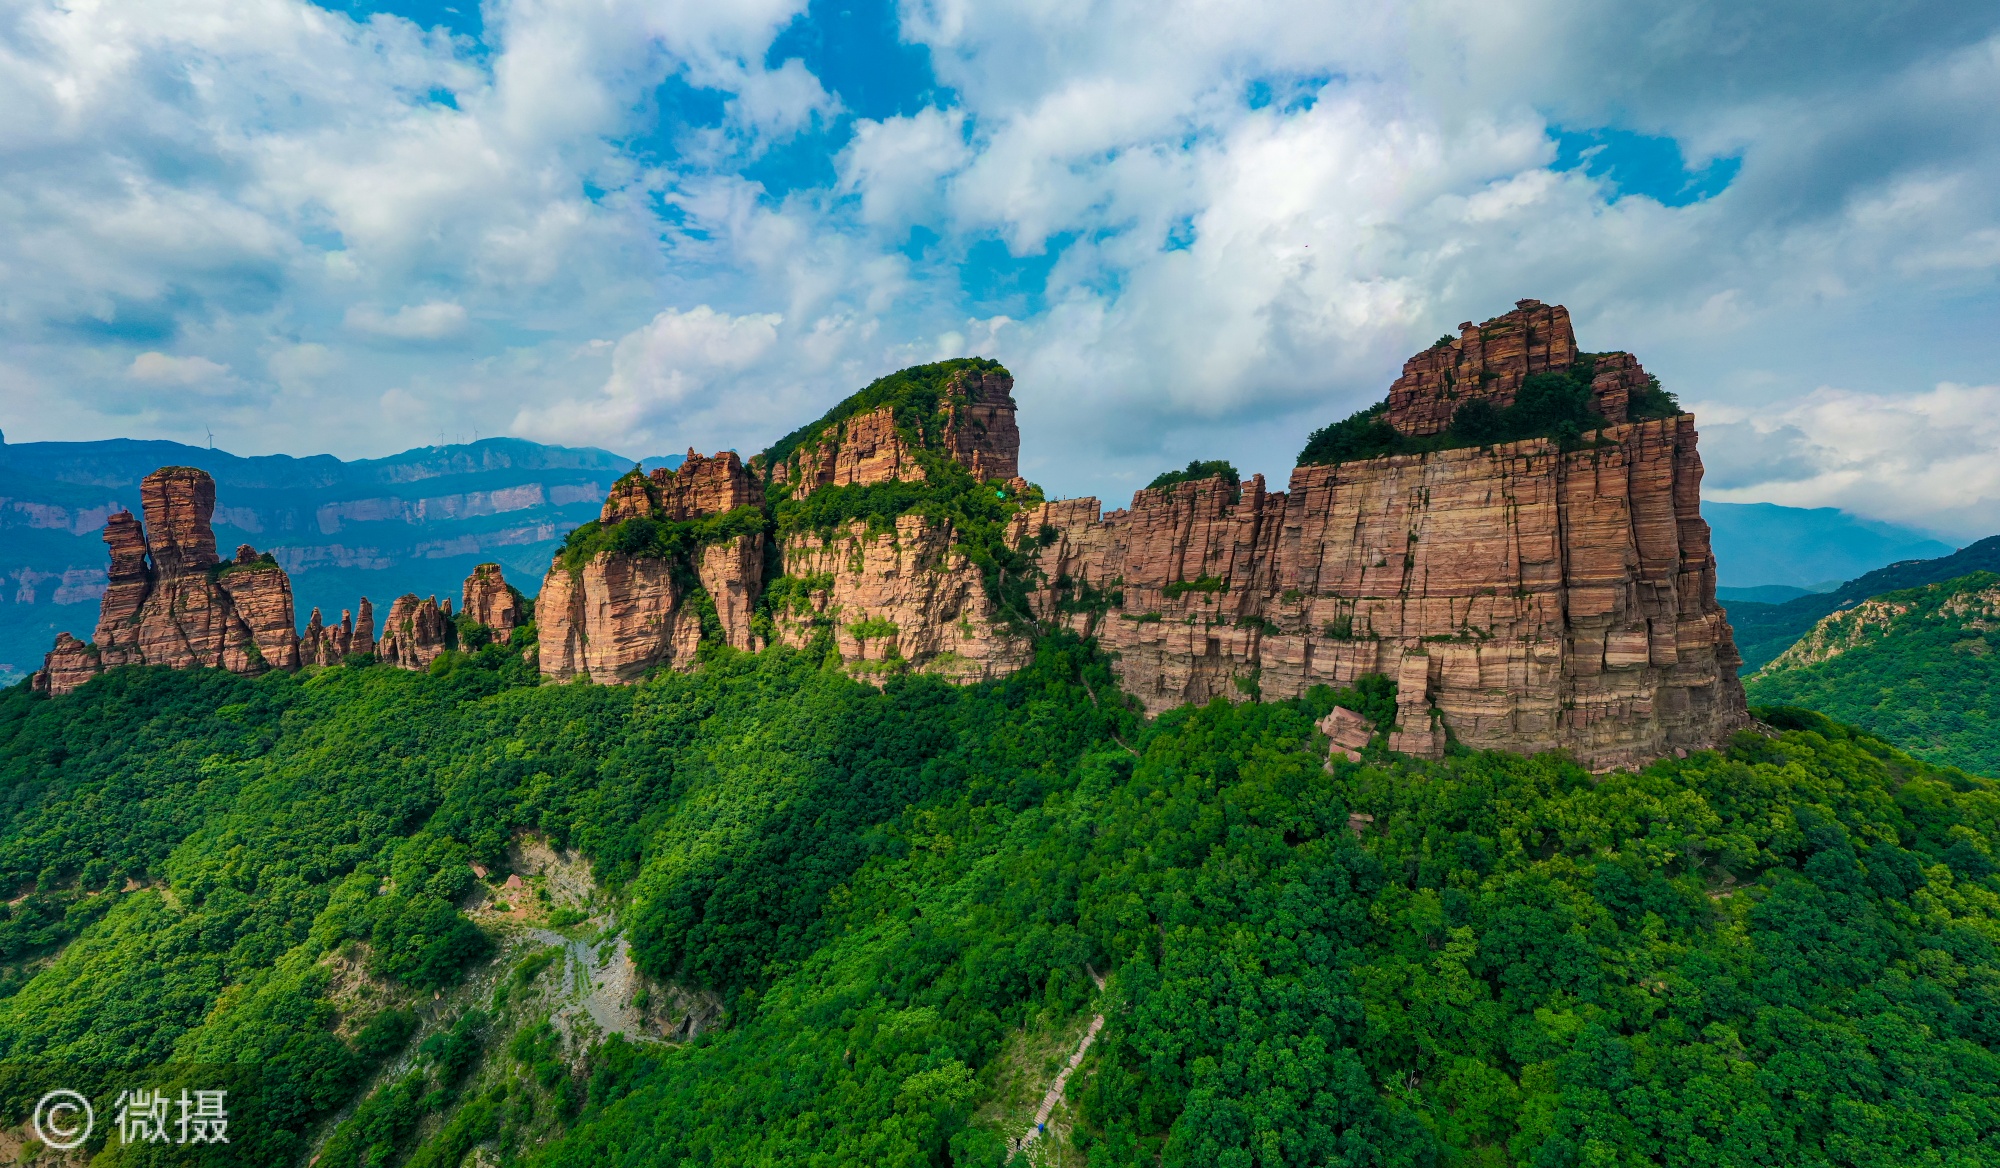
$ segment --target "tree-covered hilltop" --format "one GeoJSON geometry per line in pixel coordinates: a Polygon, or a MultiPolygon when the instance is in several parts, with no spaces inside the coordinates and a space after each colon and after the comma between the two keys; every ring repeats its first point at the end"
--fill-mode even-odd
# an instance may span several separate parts
{"type": "Polygon", "coordinates": [[[1888,592],[1825,618],[1746,683],[1753,700],[1809,706],[1862,727],[1927,760],[1989,775],[2000,774],[2000,575],[1983,570],[1942,583],[1888,592]]]}
{"type": "Polygon", "coordinates": [[[759,464],[769,470],[790,459],[796,451],[812,448],[849,418],[888,406],[892,409],[895,425],[921,449],[937,451],[944,435],[950,381],[959,372],[1007,374],[1005,367],[995,359],[965,357],[906,368],[880,378],[838,403],[822,417],[787,434],[758,456],[759,464]]]}
{"type": "Polygon", "coordinates": [[[1883,594],[1959,578],[1976,571],[2000,571],[2000,536],[1992,536],[1967,546],[1948,556],[1897,562],[1850,580],[1832,592],[1799,597],[1782,603],[1726,602],[1726,609],[1744,660],[1746,675],[1761,670],[1828,615],[1883,594]]]}
{"type": "MultiPolygon", "coordinates": [[[[2000,1158],[2000,789],[1800,710],[1765,710],[1776,737],[1741,733],[1728,750],[1596,778],[1560,757],[1459,753],[1433,764],[1372,752],[1328,767],[1314,721],[1351,694],[1182,709],[1148,724],[1127,711],[1105,662],[1085,643],[1044,637],[1028,670],[965,689],[920,676],[861,686],[811,652],[705,650],[702,668],[625,687],[545,686],[504,646],[446,655],[426,674],[358,664],[247,679],[206,671],[114,670],[58,702],[15,688],[0,695],[1,1056],[11,1068],[60,1065],[109,1096],[159,1065],[255,1068],[226,1154],[256,1165],[660,1164],[1000,1165],[1094,1017],[1105,1019],[1042,1137],[1071,1162],[1095,1165],[1985,1163],[2000,1158]],[[625,945],[638,969],[623,1003],[650,1021],[612,1032],[574,1002],[576,971],[625,945]],[[544,845],[590,866],[567,885],[530,870],[524,855],[544,845]]],[[[22,1074],[0,1080],[9,1121],[23,1118],[39,1083],[22,1074]]]]}

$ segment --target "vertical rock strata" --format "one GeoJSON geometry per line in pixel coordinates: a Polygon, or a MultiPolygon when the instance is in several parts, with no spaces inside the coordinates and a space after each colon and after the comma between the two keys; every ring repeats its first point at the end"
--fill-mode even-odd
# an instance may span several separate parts
{"type": "Polygon", "coordinates": [[[829,624],[842,659],[859,664],[863,673],[893,662],[967,682],[1001,677],[1023,667],[1032,652],[1026,638],[1004,632],[978,569],[961,550],[954,548],[950,525],[916,515],[899,517],[894,531],[871,537],[860,523],[828,540],[808,532],[787,540],[782,553],[788,576],[818,583],[794,609],[772,612],[779,640],[801,647],[808,642],[819,624],[829,624]]]}
{"type": "MultiPolygon", "coordinates": [[[[1527,751],[1567,748],[1600,770],[1715,744],[1747,721],[1733,637],[1715,597],[1715,566],[1699,507],[1702,470],[1692,416],[1626,423],[1631,395],[1651,381],[1629,353],[1598,356],[1591,387],[1598,412],[1616,423],[1569,452],[1547,439],[1295,468],[1286,493],[1268,493],[1261,475],[1235,489],[1219,478],[1136,494],[1130,509],[1098,515],[1096,499],[1052,503],[1017,519],[1017,531],[1056,534],[1041,554],[1041,576],[1122,594],[1122,606],[1098,615],[1059,612],[1053,587],[1034,598],[1040,617],[1093,633],[1118,656],[1121,680],[1152,711],[1216,696],[1296,696],[1314,684],[1344,685],[1369,672],[1398,681],[1396,749],[1436,757],[1452,735],[1469,746],[1527,751]]],[[[1412,358],[1392,390],[1386,420],[1402,434],[1439,433],[1466,399],[1483,396],[1504,408],[1530,374],[1569,369],[1578,354],[1565,309],[1522,300],[1515,311],[1412,358]]]]}
{"type": "Polygon", "coordinates": [[[450,616],[450,601],[441,606],[435,596],[422,599],[413,594],[406,594],[394,600],[375,651],[382,662],[411,670],[426,669],[447,647],[446,624],[450,616]]]}
{"type": "MultiPolygon", "coordinates": [[[[566,564],[563,553],[554,558],[536,605],[542,673],[558,680],[581,676],[604,682],[632,681],[660,663],[691,667],[702,636],[703,610],[687,603],[699,587],[708,599],[725,642],[747,650],[755,647],[751,623],[764,579],[765,541],[761,530],[705,543],[685,567],[661,556],[602,550],[580,563],[566,564]]],[[[599,521],[605,527],[637,519],[667,524],[721,516],[763,504],[763,488],[733,451],[704,458],[691,449],[677,470],[658,469],[646,476],[636,470],[616,482],[599,521]]]]}
{"type": "Polygon", "coordinates": [[[464,583],[461,611],[473,620],[491,630],[495,641],[506,644],[511,638],[512,632],[521,622],[521,599],[519,594],[505,582],[501,564],[483,563],[476,566],[464,583]]]}
{"type": "Polygon", "coordinates": [[[1092,632],[1115,653],[1122,681],[1152,712],[1217,696],[1295,697],[1314,684],[1346,685],[1363,673],[1385,673],[1399,683],[1398,749],[1435,756],[1450,733],[1469,746],[1530,751],[1566,747],[1600,768],[1711,745],[1746,721],[1734,642],[1714,595],[1714,563],[1698,505],[1701,468],[1691,416],[1611,427],[1602,446],[1563,452],[1548,439],[1296,469],[1286,493],[1267,493],[1260,476],[1234,492],[1221,479],[1138,493],[1130,509],[1097,516],[1095,499],[1048,504],[1019,521],[1024,532],[1053,527],[1059,538],[1041,552],[1043,575],[1122,591],[1124,606],[1097,617],[1057,614],[1053,589],[1035,597],[1042,617],[1092,632]]]}

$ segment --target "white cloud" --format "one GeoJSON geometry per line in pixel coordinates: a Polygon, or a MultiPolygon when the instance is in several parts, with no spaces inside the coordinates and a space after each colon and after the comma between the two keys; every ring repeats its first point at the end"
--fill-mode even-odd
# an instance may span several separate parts
{"type": "Polygon", "coordinates": [[[1227,457],[1280,481],[1307,431],[1380,397],[1404,356],[1463,319],[1490,316],[1523,295],[1570,304],[1587,348],[1629,348],[1703,412],[1712,485],[1744,497],[1832,502],[1904,522],[1981,524],[1976,456],[2000,454],[1989,430],[1924,421],[1918,386],[1994,383],[1989,323],[2000,310],[2000,43],[1991,6],[1916,0],[1890,21],[1859,0],[1741,6],[1706,0],[1361,3],[904,0],[903,31],[930,51],[938,94],[830,140],[830,186],[787,190],[771,167],[841,117],[842,99],[795,58],[768,65],[773,38],[805,8],[801,0],[497,0],[476,46],[383,14],[360,22],[299,0],[104,0],[95,6],[12,0],[0,59],[0,325],[11,379],[66,389],[6,402],[0,423],[18,437],[216,433],[245,451],[381,453],[440,431],[505,430],[644,453],[686,446],[759,448],[882,372],[958,350],[999,355],[1017,372],[1028,470],[1057,491],[1114,493],[1188,457],[1227,457]],[[1679,139],[1691,161],[1741,154],[1741,175],[1720,197],[1678,209],[1552,170],[1551,127],[1613,124],[1679,139]],[[667,78],[721,95],[715,125],[650,124],[667,78]],[[137,363],[197,351],[220,371],[183,384],[137,363]],[[200,388],[213,415],[196,422],[162,387],[200,388]],[[1885,445],[1876,450],[1834,421],[1843,409],[1885,445]]]}
{"type": "Polygon", "coordinates": [[[782,317],[775,314],[729,315],[702,304],[686,312],[669,309],[620,340],[614,349],[610,375],[596,396],[522,408],[513,421],[513,432],[547,441],[600,443],[627,449],[640,442],[677,440],[677,427],[684,433],[691,413],[717,411],[739,414],[752,394],[737,378],[770,358],[777,348],[782,317]]]}
{"type": "Polygon", "coordinates": [[[128,371],[133,379],[151,384],[190,387],[214,382],[228,376],[229,367],[199,356],[178,357],[155,351],[148,351],[140,354],[133,359],[128,371]]]}
{"type": "Polygon", "coordinates": [[[1831,506],[1957,536],[1968,541],[2000,530],[2000,385],[1968,386],[1944,382],[1928,392],[1896,397],[1824,388],[1778,409],[1713,412],[1728,421],[1703,426],[1711,444],[1717,430],[1744,432],[1765,442],[1764,458],[1734,483],[1708,493],[1723,501],[1766,501],[1795,506],[1831,506]]]}
{"type": "Polygon", "coordinates": [[[345,321],[349,328],[379,336],[403,340],[436,340],[451,337],[463,331],[467,321],[466,310],[459,304],[446,301],[432,301],[417,305],[405,306],[392,313],[384,313],[374,305],[357,305],[347,311],[345,321]]]}

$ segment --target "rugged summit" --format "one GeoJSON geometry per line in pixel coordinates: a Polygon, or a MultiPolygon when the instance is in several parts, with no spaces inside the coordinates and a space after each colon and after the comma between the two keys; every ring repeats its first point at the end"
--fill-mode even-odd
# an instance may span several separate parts
{"type": "MultiPolygon", "coordinates": [[[[1122,683],[1152,713],[1186,702],[1283,697],[1383,674],[1397,685],[1392,748],[1436,757],[1448,742],[1525,751],[1565,748],[1600,770],[1716,744],[1747,721],[1731,629],[1716,602],[1695,427],[1629,353],[1581,353],[1565,308],[1527,300],[1412,357],[1382,404],[1316,434],[1284,491],[1219,476],[1138,491],[1128,508],[1105,512],[1094,498],[1050,502],[1018,475],[1019,436],[1011,377],[996,362],[971,358],[912,368],[881,379],[746,463],[731,451],[616,480],[596,520],[574,530],[551,563],[536,610],[540,667],[548,678],[629,682],[660,665],[691,668],[702,644],[823,646],[860,677],[915,670],[971,681],[1006,675],[1028,660],[1035,628],[1072,627],[1111,648],[1122,683]]],[[[390,608],[378,643],[368,602],[330,626],[316,609],[300,638],[283,569],[248,546],[222,564],[209,525],[215,486],[202,471],[166,467],[144,482],[146,523],[118,514],[106,526],[111,578],[94,644],[61,638],[35,683],[56,694],[115,664],[213,665],[242,672],[337,663],[358,652],[420,670],[457,642],[452,602],[404,595],[390,608]]],[[[485,563],[465,581],[463,614],[505,641],[525,621],[525,602],[485,563]]],[[[1360,732],[1348,719],[1328,733],[1351,752],[1360,732]]]]}
{"type": "MultiPolygon", "coordinates": [[[[229,562],[219,559],[212,523],[216,502],[214,481],[204,470],[167,466],[144,478],[141,487],[145,522],[124,511],[108,518],[103,536],[110,552],[109,579],[92,643],[86,644],[63,632],[30,684],[54,696],[68,693],[105,669],[131,664],[221,668],[243,674],[340,663],[351,653],[379,653],[393,663],[412,669],[426,667],[447,644],[450,601],[424,609],[413,596],[403,598],[378,649],[369,600],[360,599],[358,622],[343,611],[341,625],[327,626],[314,608],[302,637],[296,626],[290,578],[271,555],[242,544],[229,562]]],[[[467,581],[468,597],[476,591],[487,601],[484,610],[514,627],[518,600],[509,607],[492,600],[496,590],[509,594],[497,564],[484,564],[467,581]]]]}
{"type": "Polygon", "coordinates": [[[1716,603],[1695,428],[1628,353],[1580,353],[1566,309],[1528,300],[1411,358],[1382,405],[1344,424],[1363,436],[1363,453],[1296,467],[1286,491],[1216,478],[1137,492],[1129,508],[1104,512],[1095,498],[1046,502],[1020,478],[1011,378],[987,361],[920,367],[881,380],[752,461],[744,487],[676,509],[666,478],[621,480],[597,530],[576,536],[543,585],[547,674],[626,681],[661,663],[685,666],[713,621],[739,646],[827,641],[857,675],[909,668],[970,680],[1007,674],[1028,658],[1030,625],[1074,627],[1113,649],[1122,682],[1151,712],[1212,698],[1284,697],[1381,673],[1398,683],[1393,748],[1436,757],[1452,737],[1475,747],[1568,750],[1600,769],[1716,744],[1747,719],[1730,628],[1716,603]],[[1004,548],[997,551],[944,502],[880,512],[886,483],[950,493],[969,475],[1004,509],[1004,548]],[[748,534],[719,520],[764,502],[775,553],[766,559],[748,534]],[[737,606],[767,590],[760,621],[737,606]]]}

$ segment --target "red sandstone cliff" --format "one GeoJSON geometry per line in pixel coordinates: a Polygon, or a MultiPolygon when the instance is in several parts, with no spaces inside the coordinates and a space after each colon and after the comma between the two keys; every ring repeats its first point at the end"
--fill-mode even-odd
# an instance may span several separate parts
{"type": "MultiPolygon", "coordinates": [[[[545,578],[536,604],[541,672],[559,680],[582,675],[598,681],[632,681],[660,663],[691,667],[702,636],[701,614],[687,604],[697,584],[712,602],[725,642],[744,650],[755,648],[752,621],[763,583],[765,544],[761,531],[706,544],[682,567],[658,557],[603,551],[572,570],[559,553],[545,578]]],[[[616,482],[599,520],[606,527],[641,518],[670,524],[721,515],[764,503],[763,487],[733,451],[704,457],[691,449],[679,468],[642,475],[636,470],[616,482]]]]}
{"type": "Polygon", "coordinates": [[[450,600],[440,604],[435,596],[422,599],[413,594],[406,594],[395,600],[384,622],[382,634],[375,651],[383,663],[415,671],[427,668],[447,647],[446,625],[451,615],[450,600]]]}
{"type": "MultiPolygon", "coordinates": [[[[1363,673],[1386,673],[1400,684],[1395,749],[1436,756],[1448,733],[1471,746],[1529,751],[1566,748],[1599,769],[1713,745],[1747,722],[1733,638],[1714,596],[1715,568],[1698,502],[1702,471],[1692,417],[1610,426],[1591,447],[1565,452],[1547,439],[1294,469],[1287,493],[1267,493],[1260,475],[1236,490],[1219,478],[1136,494],[1130,509],[1099,515],[1096,499],[1055,502],[1016,520],[1020,536],[1049,527],[1060,537],[1041,553],[1043,575],[1121,592],[1124,604],[1098,618],[1058,614],[1053,588],[1035,598],[1043,619],[1091,630],[1115,653],[1121,679],[1151,710],[1254,690],[1273,697],[1296,696],[1315,683],[1347,684],[1363,673]]],[[[1450,419],[1449,387],[1481,384],[1503,406],[1528,373],[1569,366],[1577,350],[1565,311],[1525,301],[1517,311],[1411,360],[1391,397],[1390,422],[1408,434],[1433,433],[1450,419]]],[[[1600,357],[1593,389],[1604,414],[1623,419],[1629,392],[1650,380],[1627,354],[1600,357]]]]}

